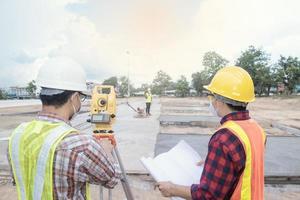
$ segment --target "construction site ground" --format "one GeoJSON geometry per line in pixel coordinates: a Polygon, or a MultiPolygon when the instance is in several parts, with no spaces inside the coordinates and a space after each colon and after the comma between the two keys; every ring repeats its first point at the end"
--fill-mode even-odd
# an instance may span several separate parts
{"type": "MultiPolygon", "coordinates": [[[[153,156],[166,151],[182,139],[189,143],[204,159],[207,151],[207,144],[215,129],[219,125],[218,119],[210,115],[208,111],[208,102],[206,98],[154,98],[151,110],[152,116],[139,118],[136,113],[126,105],[127,99],[118,99],[118,103],[117,120],[114,126],[115,134],[118,144],[118,148],[127,172],[130,184],[136,199],[148,200],[165,199],[169,199],[161,197],[159,190],[154,190],[154,180],[147,173],[141,164],[139,160],[142,156],[153,156]]],[[[249,109],[252,117],[258,121],[263,127],[268,135],[268,139],[266,147],[266,160],[265,171],[267,176],[290,177],[300,177],[300,158],[298,154],[300,150],[300,97],[289,98],[270,97],[268,98],[258,98],[257,101],[249,105],[249,109]]],[[[13,129],[20,123],[34,119],[41,106],[38,100],[24,100],[22,101],[0,101],[0,194],[0,199],[17,199],[16,188],[12,186],[6,157],[7,139],[10,135],[13,129]]],[[[285,184],[266,184],[265,189],[265,199],[290,199],[300,199],[300,184],[291,184],[288,180],[285,184]]],[[[88,117],[88,100],[83,106],[82,111],[72,123],[77,128],[83,133],[91,134],[91,125],[85,122],[88,117]]],[[[113,199],[117,200],[122,199],[126,199],[120,183],[113,191],[113,199]]],[[[131,98],[127,101],[135,108],[140,107],[144,107],[144,98],[131,98]]],[[[99,186],[92,186],[92,199],[99,199],[99,186]]]]}

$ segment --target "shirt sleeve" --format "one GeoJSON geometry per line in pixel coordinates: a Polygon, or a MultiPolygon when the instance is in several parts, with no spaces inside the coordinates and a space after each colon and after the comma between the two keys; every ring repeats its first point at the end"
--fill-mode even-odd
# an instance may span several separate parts
{"type": "Polygon", "coordinates": [[[212,199],[217,200],[225,199],[229,199],[233,192],[238,182],[240,176],[244,169],[245,165],[245,152],[242,144],[238,138],[230,131],[227,129],[221,129],[216,132],[212,137],[209,143],[208,150],[208,154],[205,161],[203,170],[199,185],[194,183],[191,187],[192,200],[212,199]]]}
{"type": "Polygon", "coordinates": [[[81,171],[85,172],[87,176],[86,178],[88,183],[95,184],[100,184],[105,187],[109,188],[113,188],[118,182],[118,181],[121,177],[121,172],[119,166],[116,161],[109,159],[107,155],[102,147],[95,139],[91,139],[91,141],[88,147],[85,151],[81,153],[82,164],[81,171]]]}

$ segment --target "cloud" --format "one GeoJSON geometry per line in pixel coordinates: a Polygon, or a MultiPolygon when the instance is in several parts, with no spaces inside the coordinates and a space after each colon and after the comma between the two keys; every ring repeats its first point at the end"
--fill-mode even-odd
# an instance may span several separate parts
{"type": "Polygon", "coordinates": [[[0,50],[0,67],[1,71],[0,76],[0,87],[5,87],[18,85],[23,86],[33,79],[35,79],[37,69],[36,64],[41,59],[48,56],[48,50],[51,45],[51,40],[52,34],[61,28],[65,17],[63,7],[56,6],[57,1],[50,1],[53,3],[47,5],[40,1],[36,0],[21,1],[12,0],[8,1],[1,1],[0,12],[0,18],[1,34],[0,41],[1,45],[0,50]]]}
{"type": "Polygon", "coordinates": [[[289,35],[285,37],[281,37],[281,38],[277,40],[269,46],[266,46],[266,50],[269,52],[272,52],[273,58],[277,58],[275,59],[274,60],[275,63],[278,58],[279,60],[280,55],[284,56],[288,57],[286,56],[300,57],[300,34],[298,35],[289,35]]]}
{"type": "Polygon", "coordinates": [[[24,63],[25,64],[32,63],[35,59],[35,57],[34,57],[27,52],[23,50],[22,50],[18,52],[17,52],[15,56],[12,59],[16,62],[20,64],[24,63]]]}
{"type": "Polygon", "coordinates": [[[192,0],[188,3],[180,0],[139,0],[117,1],[89,0],[91,1],[63,0],[47,1],[46,5],[38,0],[19,1],[7,0],[4,6],[0,6],[0,25],[3,29],[0,39],[1,44],[0,51],[0,87],[19,84],[23,85],[34,79],[40,64],[49,57],[59,55],[70,56],[82,64],[87,72],[88,78],[101,81],[110,76],[120,76],[129,74],[131,79],[136,85],[151,81],[158,70],[164,70],[176,80],[183,74],[189,78],[191,73],[202,70],[202,59],[204,52],[215,50],[233,63],[242,51],[250,45],[261,47],[271,53],[274,62],[280,54],[298,56],[300,55],[299,41],[300,35],[300,14],[297,9],[300,4],[297,0],[226,0],[192,0]]]}

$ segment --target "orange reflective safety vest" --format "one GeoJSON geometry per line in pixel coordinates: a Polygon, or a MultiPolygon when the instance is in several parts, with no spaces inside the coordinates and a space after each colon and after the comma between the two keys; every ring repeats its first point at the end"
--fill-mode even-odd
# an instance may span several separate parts
{"type": "Polygon", "coordinates": [[[266,136],[262,128],[253,120],[249,119],[250,120],[232,121],[228,121],[223,124],[219,129],[227,128],[234,134],[237,136],[243,145],[246,157],[245,168],[239,179],[239,181],[232,195],[231,200],[260,200],[264,199],[264,151],[266,136]]]}

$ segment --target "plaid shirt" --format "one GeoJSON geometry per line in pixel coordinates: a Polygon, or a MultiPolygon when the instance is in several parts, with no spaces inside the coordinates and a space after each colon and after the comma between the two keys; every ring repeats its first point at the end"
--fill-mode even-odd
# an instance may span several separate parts
{"type": "MultiPolygon", "coordinates": [[[[96,184],[100,184],[108,188],[113,188],[118,183],[118,179],[121,177],[121,173],[118,164],[108,158],[104,150],[97,140],[90,135],[78,134],[70,134],[63,139],[56,148],[53,167],[53,183],[54,199],[75,199],[77,200],[86,199],[86,183],[96,184]]],[[[54,114],[48,113],[39,113],[38,120],[43,120],[55,123],[63,121],[68,124],[70,123],[66,121],[54,114]]]]}
{"type": "MultiPolygon", "coordinates": [[[[193,184],[191,188],[192,200],[202,200],[206,199],[217,200],[229,199],[233,193],[241,175],[245,167],[246,156],[244,150],[243,145],[239,139],[228,129],[224,128],[217,131],[211,138],[208,147],[208,153],[205,162],[204,167],[200,181],[200,184],[193,184]]],[[[243,111],[239,112],[234,112],[227,115],[223,117],[220,123],[222,124],[230,120],[246,120],[250,119],[248,111],[243,111]]]]}

